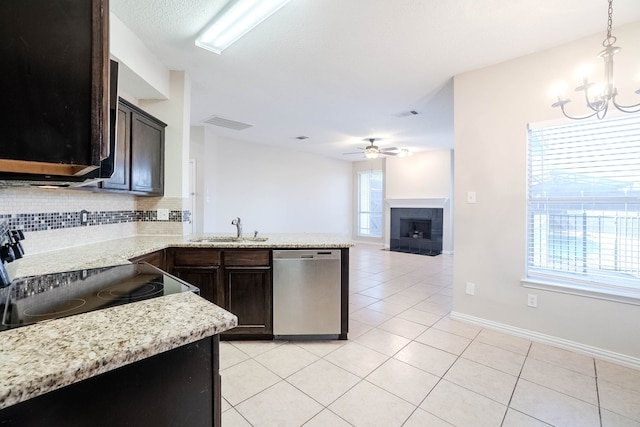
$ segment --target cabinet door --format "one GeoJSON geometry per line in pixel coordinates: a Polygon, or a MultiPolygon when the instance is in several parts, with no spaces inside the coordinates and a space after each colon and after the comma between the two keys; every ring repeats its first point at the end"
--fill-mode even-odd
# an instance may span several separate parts
{"type": "Polygon", "coordinates": [[[157,195],[162,195],[164,191],[164,127],[146,117],[134,112],[133,113],[131,119],[131,190],[135,192],[140,192],[157,195]]]}
{"type": "Polygon", "coordinates": [[[237,335],[248,334],[265,335],[272,334],[272,307],[271,267],[225,267],[224,300],[223,307],[238,317],[238,326],[227,333],[237,335]]]}
{"type": "Polygon", "coordinates": [[[220,266],[221,254],[220,250],[200,248],[167,248],[166,265],[167,271],[176,276],[199,288],[201,297],[222,307],[223,291],[222,280],[223,282],[222,270],[220,266]]]}
{"type": "Polygon", "coordinates": [[[109,143],[108,133],[109,115],[109,73],[108,0],[77,1],[61,0],[57,1],[0,1],[0,56],[3,60],[0,92],[7,101],[0,118],[0,132],[2,139],[0,146],[0,172],[28,174],[69,175],[83,174],[99,167],[109,143]]]}
{"type": "Polygon", "coordinates": [[[200,296],[215,304],[220,305],[219,301],[222,293],[222,289],[220,277],[221,275],[220,268],[216,266],[202,267],[188,267],[174,266],[170,273],[179,278],[199,288],[200,290],[200,296]]]}
{"type": "Polygon", "coordinates": [[[102,182],[102,188],[109,189],[126,190],[130,190],[130,155],[131,113],[131,109],[119,103],[117,115],[116,145],[115,149],[114,170],[113,174],[109,179],[102,182]]]}

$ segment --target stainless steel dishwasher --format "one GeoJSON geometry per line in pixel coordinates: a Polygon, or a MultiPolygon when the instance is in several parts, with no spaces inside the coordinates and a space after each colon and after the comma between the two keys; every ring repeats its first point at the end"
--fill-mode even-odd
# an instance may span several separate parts
{"type": "Polygon", "coordinates": [[[325,337],[337,338],[341,331],[341,250],[273,250],[273,332],[275,337],[325,337]]]}

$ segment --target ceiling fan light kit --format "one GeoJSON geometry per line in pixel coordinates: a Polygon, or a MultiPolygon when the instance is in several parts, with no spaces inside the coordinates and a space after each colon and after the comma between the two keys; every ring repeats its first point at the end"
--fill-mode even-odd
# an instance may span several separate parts
{"type": "Polygon", "coordinates": [[[376,159],[382,154],[383,155],[405,157],[414,154],[408,149],[404,148],[399,150],[397,147],[392,147],[381,149],[373,143],[380,138],[366,138],[365,141],[367,141],[371,144],[363,148],[359,148],[362,152],[357,152],[343,153],[347,155],[350,154],[359,154],[364,153],[366,159],[376,159]]]}
{"type": "MultiPolygon", "coordinates": [[[[587,119],[595,116],[599,119],[603,119],[606,115],[611,104],[618,110],[624,113],[636,113],[640,112],[640,103],[632,105],[622,105],[617,103],[616,98],[618,92],[614,82],[614,55],[620,52],[621,48],[614,46],[617,38],[611,35],[612,28],[613,0],[608,0],[608,9],[607,34],[603,42],[604,49],[597,55],[604,59],[604,71],[605,81],[603,85],[598,85],[594,82],[590,82],[588,76],[583,76],[583,84],[575,88],[576,92],[584,91],[584,97],[589,113],[583,116],[574,116],[570,115],[565,111],[565,105],[572,101],[563,95],[561,87],[556,88],[557,101],[551,105],[555,108],[560,108],[564,116],[570,119],[577,120],[587,119]]],[[[640,88],[634,92],[640,95],[640,88]]]]}

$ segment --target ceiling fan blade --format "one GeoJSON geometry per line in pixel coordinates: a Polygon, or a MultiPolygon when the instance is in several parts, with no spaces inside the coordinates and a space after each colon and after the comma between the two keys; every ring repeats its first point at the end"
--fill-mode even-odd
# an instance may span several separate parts
{"type": "Polygon", "coordinates": [[[380,151],[380,154],[392,156],[396,156],[398,154],[394,152],[392,152],[380,151]]]}
{"type": "Polygon", "coordinates": [[[382,151],[396,151],[399,149],[396,147],[390,147],[386,148],[383,148],[382,151]]]}
{"type": "Polygon", "coordinates": [[[344,155],[361,154],[363,154],[363,152],[359,151],[361,152],[355,152],[341,153],[344,155]]]}

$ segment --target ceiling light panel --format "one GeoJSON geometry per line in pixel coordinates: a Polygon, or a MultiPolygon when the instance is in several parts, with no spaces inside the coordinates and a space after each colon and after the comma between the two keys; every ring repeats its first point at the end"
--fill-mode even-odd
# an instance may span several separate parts
{"type": "Polygon", "coordinates": [[[205,28],[199,37],[195,41],[196,46],[209,50],[217,54],[221,54],[221,52],[258,25],[289,2],[291,0],[231,0],[214,18],[205,28]]]}

